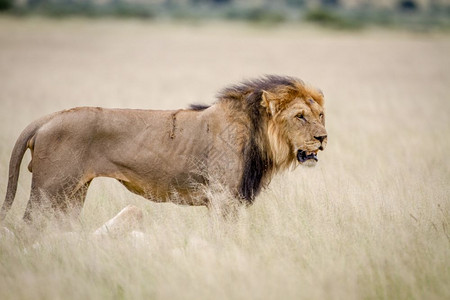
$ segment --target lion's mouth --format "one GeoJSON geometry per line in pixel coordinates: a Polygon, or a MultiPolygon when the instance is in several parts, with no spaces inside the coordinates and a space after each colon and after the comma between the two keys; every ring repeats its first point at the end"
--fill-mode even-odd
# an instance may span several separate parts
{"type": "Polygon", "coordinates": [[[308,153],[308,152],[302,150],[298,150],[297,154],[297,158],[300,163],[301,163],[305,162],[309,160],[313,160],[317,162],[318,161],[317,154],[317,153],[312,152],[308,153]]]}

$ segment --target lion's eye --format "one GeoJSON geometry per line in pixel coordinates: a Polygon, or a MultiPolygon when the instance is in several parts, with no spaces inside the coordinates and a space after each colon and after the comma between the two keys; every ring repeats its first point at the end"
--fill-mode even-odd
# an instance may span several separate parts
{"type": "Polygon", "coordinates": [[[319,115],[320,119],[322,119],[324,115],[325,114],[321,113],[319,115]]]}
{"type": "Polygon", "coordinates": [[[303,114],[298,114],[296,117],[299,119],[304,120],[306,120],[303,114]]]}

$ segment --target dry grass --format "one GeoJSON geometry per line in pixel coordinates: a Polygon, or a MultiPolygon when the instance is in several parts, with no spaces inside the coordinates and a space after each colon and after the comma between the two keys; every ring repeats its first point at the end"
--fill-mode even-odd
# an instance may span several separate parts
{"type": "Polygon", "coordinates": [[[299,168],[291,173],[279,176],[233,226],[208,219],[206,209],[151,203],[133,195],[112,180],[97,178],[90,190],[85,208],[76,229],[80,237],[54,235],[58,230],[51,226],[37,236],[20,222],[29,193],[30,176],[26,169],[28,157],[24,160],[17,199],[4,224],[15,232],[17,238],[0,237],[0,299],[7,299],[293,299],[448,299],[450,295],[450,164],[447,157],[450,152],[450,40],[448,36],[415,36],[401,33],[368,32],[349,35],[294,28],[260,29],[235,25],[213,24],[197,27],[176,25],[110,21],[51,21],[36,19],[20,20],[2,18],[0,22],[0,196],[6,192],[9,155],[16,137],[30,121],[53,111],[80,105],[145,108],[179,108],[193,102],[212,103],[215,92],[226,84],[267,73],[287,74],[300,77],[323,88],[327,101],[328,146],[315,169],[299,168]],[[93,240],[88,233],[131,202],[144,210],[146,240],[138,242],[130,238],[93,240]],[[40,246],[32,247],[38,238],[40,246]]]}

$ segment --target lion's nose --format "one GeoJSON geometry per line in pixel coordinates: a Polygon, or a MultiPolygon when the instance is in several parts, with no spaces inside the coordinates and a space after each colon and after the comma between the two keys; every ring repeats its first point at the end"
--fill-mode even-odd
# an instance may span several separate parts
{"type": "Polygon", "coordinates": [[[318,140],[322,143],[325,138],[327,138],[327,135],[324,135],[320,136],[314,136],[314,138],[318,140]]]}

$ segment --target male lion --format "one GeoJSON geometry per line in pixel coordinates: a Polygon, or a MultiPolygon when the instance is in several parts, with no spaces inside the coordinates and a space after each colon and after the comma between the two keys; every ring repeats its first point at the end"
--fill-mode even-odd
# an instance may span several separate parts
{"type": "Polygon", "coordinates": [[[7,194],[0,213],[2,220],[13,203],[16,191],[21,161],[26,150],[31,149],[32,158],[28,168],[32,174],[31,194],[24,216],[24,220],[32,220],[31,213],[46,203],[54,210],[65,213],[69,211],[77,213],[82,208],[89,184],[96,177],[110,177],[116,179],[132,192],[154,201],[163,202],[172,201],[180,204],[214,206],[206,188],[217,182],[228,191],[236,203],[251,204],[262,187],[266,185],[274,174],[296,163],[314,165],[317,160],[317,152],[325,148],[327,141],[322,92],[293,77],[284,77],[272,75],[225,88],[218,96],[218,100],[211,107],[195,105],[187,109],[167,111],[149,110],[109,109],[90,107],[76,108],[54,113],[32,123],[21,133],[14,147],[10,161],[7,194]]]}

